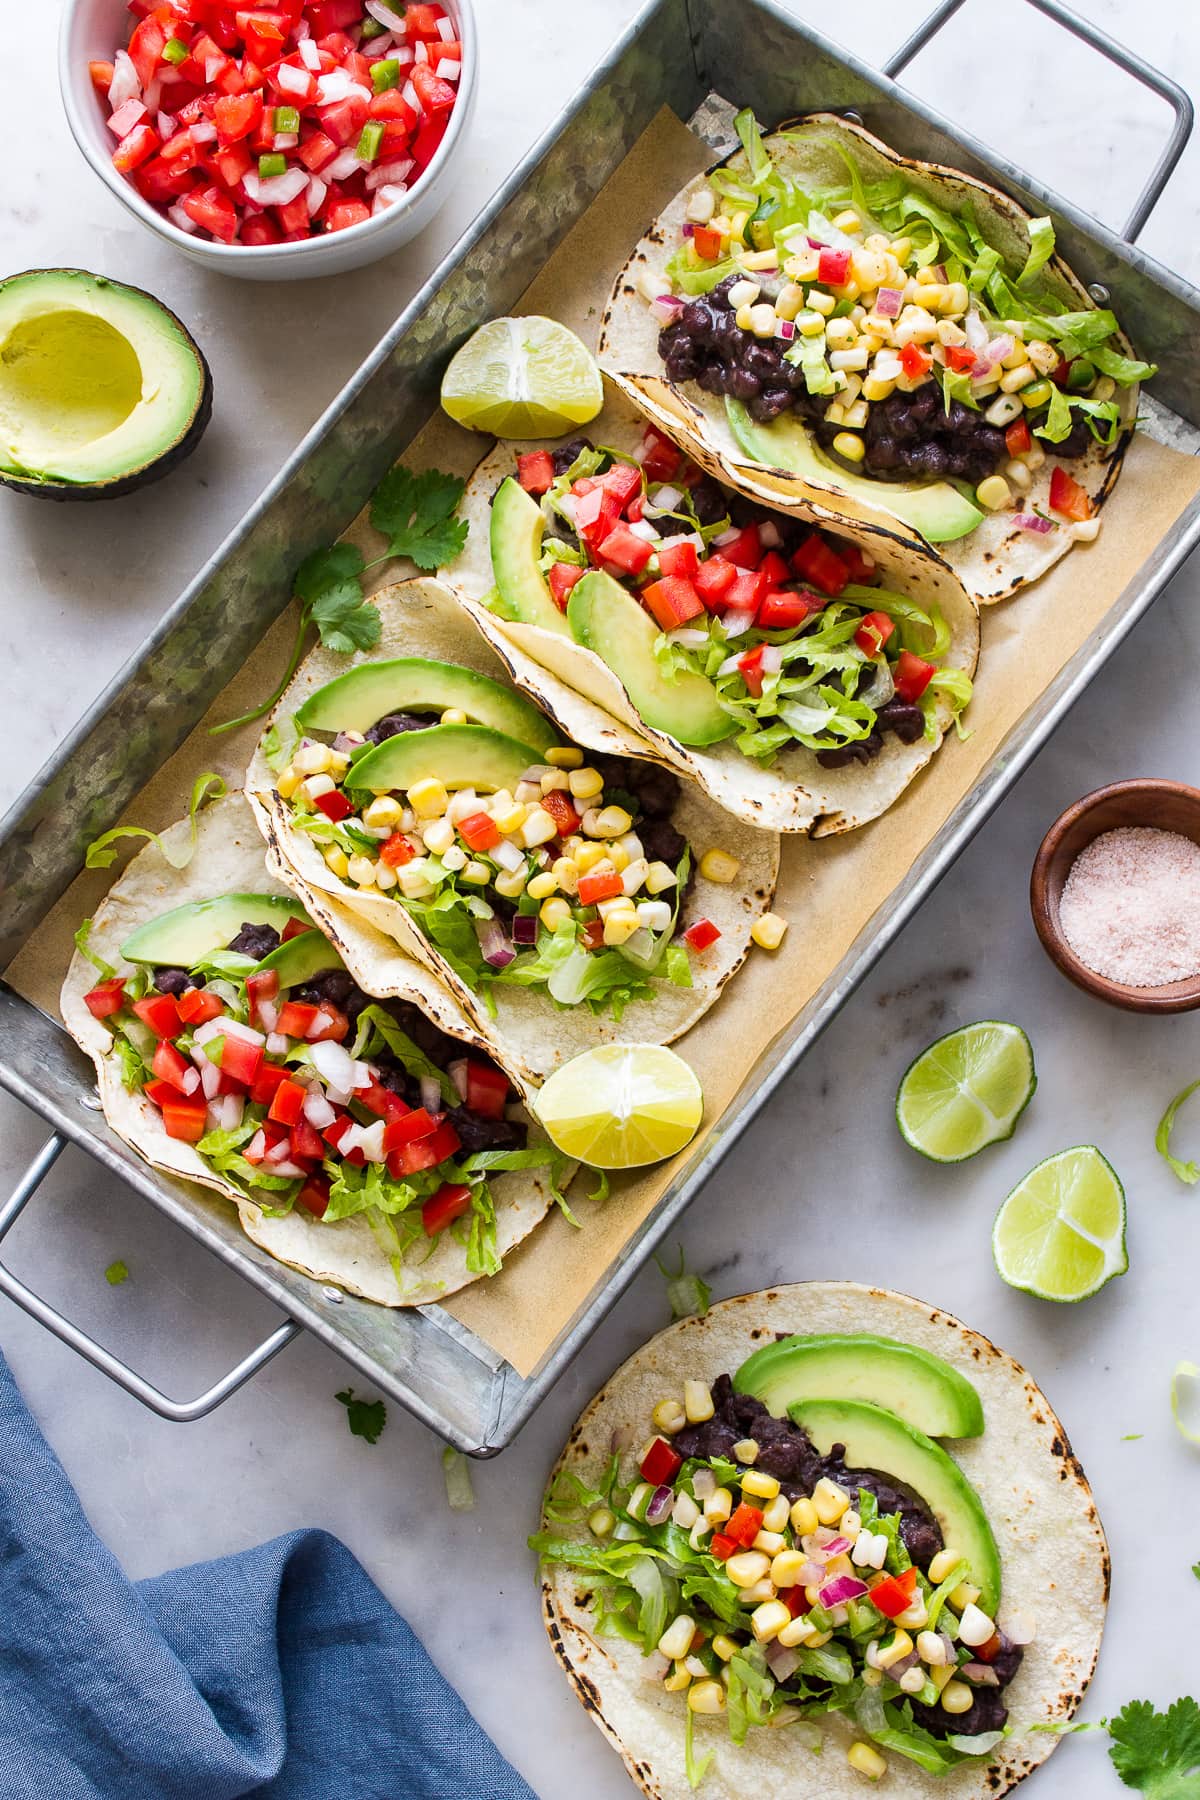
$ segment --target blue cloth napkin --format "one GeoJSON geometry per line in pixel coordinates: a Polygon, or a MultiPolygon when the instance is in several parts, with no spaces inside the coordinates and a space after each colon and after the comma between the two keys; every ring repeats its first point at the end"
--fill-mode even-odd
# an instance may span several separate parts
{"type": "Polygon", "coordinates": [[[61,1466],[41,1435],[0,1354],[0,1795],[5,1800],[535,1800],[529,1788],[499,1753],[431,1662],[418,1640],[342,1543],[321,1530],[294,1531],[252,1550],[133,1584],[93,1533],[61,1466]]]}

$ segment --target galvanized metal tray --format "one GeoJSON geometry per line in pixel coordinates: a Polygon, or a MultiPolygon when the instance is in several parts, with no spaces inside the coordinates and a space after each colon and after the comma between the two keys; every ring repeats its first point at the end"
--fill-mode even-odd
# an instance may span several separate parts
{"type": "MultiPolygon", "coordinates": [[[[1188,138],[1193,108],[1180,88],[1053,0],[1028,1],[1161,95],[1175,112],[1170,139],[1120,238],[906,94],[893,79],[963,2],[946,0],[878,74],[765,0],[650,0],[603,64],[413,301],[239,526],[0,824],[0,957],[6,965],[82,867],[87,842],[107,826],[186,737],[286,603],[297,560],[342,532],[436,407],[438,378],[449,354],[481,321],[509,308],[664,103],[707,134],[718,134],[730,111],[711,90],[718,70],[726,96],[770,119],[813,108],[852,111],[902,152],[963,167],[1014,193],[1035,212],[1053,210],[1064,254],[1160,365],[1150,408],[1155,434],[1193,451],[1200,442],[1200,395],[1194,348],[1200,325],[1200,294],[1132,246],[1188,138]]],[[[108,1129],[98,1110],[91,1067],[59,1025],[0,982],[0,1083],[50,1122],[54,1131],[0,1213],[2,1240],[69,1140],[115,1172],[283,1309],[285,1322],[216,1385],[192,1400],[172,1400],[89,1337],[0,1263],[0,1290],[161,1416],[183,1421],[208,1413],[304,1328],[313,1332],[389,1396],[462,1450],[486,1457],[509,1443],[564,1367],[755,1116],[964,848],[1092,678],[1200,540],[1200,500],[1142,568],[1100,627],[1026,715],[897,892],[796,1017],[612,1268],[598,1273],[595,1289],[533,1377],[525,1378],[441,1308],[390,1312],[316,1284],[271,1260],[243,1236],[229,1207],[152,1171],[108,1129]]]]}

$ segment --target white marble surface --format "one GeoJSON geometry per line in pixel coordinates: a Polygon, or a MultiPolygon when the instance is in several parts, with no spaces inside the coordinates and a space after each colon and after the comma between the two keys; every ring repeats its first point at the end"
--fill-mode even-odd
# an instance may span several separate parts
{"type": "MultiPolygon", "coordinates": [[[[1027,916],[1026,874],[1041,831],[1061,806],[1099,781],[1142,772],[1197,780],[1194,722],[1200,568],[1181,574],[686,1219],[687,1254],[723,1294],[788,1278],[835,1276],[887,1282],[953,1308],[1025,1361],[1055,1401],[1092,1476],[1114,1548],[1115,1583],[1109,1635],[1087,1714],[1097,1718],[1136,1694],[1164,1702],[1187,1689],[1200,1627],[1200,1586],[1188,1571],[1200,1553],[1200,1462],[1173,1432],[1166,1398],[1177,1358],[1199,1358],[1197,1197],[1173,1182],[1152,1150],[1153,1125],[1167,1097],[1200,1071],[1200,1031],[1193,1017],[1154,1022],[1101,1009],[1061,982],[1044,962],[1027,916]],[[1045,1306],[1005,1289],[990,1266],[989,1223],[1007,1188],[1041,1156],[1092,1139],[1109,1154],[1129,1192],[1131,1273],[1080,1308],[1045,1306]],[[957,1172],[920,1165],[897,1140],[890,1119],[895,1082],[915,1050],[955,1022],[992,1015],[1020,1020],[1034,1041],[1042,1085],[1016,1139],[957,1172]]],[[[110,506],[61,510],[0,493],[5,656],[0,664],[1,798],[12,798],[236,519],[429,270],[635,10],[632,0],[478,0],[485,57],[473,151],[460,191],[430,233],[389,262],[333,283],[254,289],[203,274],[143,233],[88,175],[43,78],[34,79],[17,7],[0,17],[0,112],[11,148],[0,200],[0,266],[83,264],[152,288],[192,324],[215,364],[218,415],[197,457],[167,484],[110,506]],[[312,318],[321,319],[321,356],[311,356],[312,318]]],[[[210,1420],[184,1428],[161,1423],[2,1302],[0,1341],[99,1530],[135,1576],[247,1545],[289,1526],[320,1523],[341,1536],[374,1574],[543,1800],[571,1791],[587,1800],[620,1800],[632,1789],[557,1675],[539,1623],[526,1537],[544,1472],[579,1407],[616,1363],[665,1320],[662,1282],[653,1270],[638,1281],[508,1455],[475,1471],[478,1510],[462,1518],[446,1512],[436,1442],[395,1409],[375,1449],[349,1437],[335,1395],[346,1367],[312,1341],[302,1341],[210,1420]]],[[[272,1308],[83,1158],[69,1153],[10,1241],[15,1267],[169,1391],[196,1390],[270,1328],[272,1308]],[[129,1283],[110,1290],[101,1272],[117,1256],[131,1267],[129,1283]]],[[[1116,224],[1155,153],[1164,111],[1013,0],[976,0],[911,74],[922,94],[1116,224]]],[[[1200,24],[1173,0],[1083,0],[1083,10],[1200,92],[1200,24]]],[[[1145,235],[1146,248],[1195,280],[1200,273],[1193,149],[1145,235]]],[[[859,0],[839,29],[853,49],[878,62],[924,12],[919,0],[859,0]]],[[[1120,1793],[1097,1738],[1071,1741],[1038,1779],[1043,1798],[1120,1793]]],[[[0,1098],[0,1175],[5,1191],[44,1133],[32,1116],[0,1098]]],[[[798,13],[827,23],[827,9],[795,0],[798,13]]],[[[46,39],[59,4],[41,8],[46,39]]]]}

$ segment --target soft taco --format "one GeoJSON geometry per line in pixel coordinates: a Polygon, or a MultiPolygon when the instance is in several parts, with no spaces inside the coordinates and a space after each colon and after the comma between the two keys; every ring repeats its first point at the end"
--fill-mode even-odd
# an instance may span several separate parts
{"type": "Polygon", "coordinates": [[[618,722],[630,749],[654,755],[693,778],[728,811],[766,829],[827,835],[857,827],[884,812],[933,754],[970,699],[979,638],[977,611],[959,580],[937,557],[887,530],[843,525],[836,535],[813,524],[811,509],[721,481],[721,463],[695,439],[683,451],[609,383],[605,410],[584,437],[533,448],[499,443],[472,476],[463,503],[470,528],[463,553],[442,571],[523,687],[545,701],[566,682],[580,697],[560,718],[580,741],[591,744],[598,719],[618,722]]]}
{"type": "Polygon", "coordinates": [[[530,1542],[541,1560],[544,1619],[556,1654],[589,1713],[617,1749],[639,1789],[656,1800],[682,1800],[696,1785],[712,1800],[818,1791],[829,1800],[852,1800],[867,1775],[886,1793],[910,1800],[937,1792],[978,1800],[1005,1794],[1053,1751],[1092,1677],[1104,1624],[1110,1570],[1106,1541],[1085,1477],[1047,1400],[1017,1363],[946,1313],[899,1294],[848,1283],[804,1283],[731,1299],[660,1334],[621,1367],[579,1418],[548,1485],[541,1529],[530,1542]]]}
{"type": "Polygon", "coordinates": [[[1053,221],[1032,218],[1010,198],[959,171],[903,159],[858,125],[825,112],[806,115],[764,138],[749,111],[736,119],[743,148],[689,184],[642,239],[617,281],[603,324],[599,357],[662,421],[693,435],[771,491],[798,494],[833,515],[889,524],[936,544],[979,601],[997,601],[1045,572],[1076,540],[1096,535],[1099,509],[1115,481],[1136,419],[1138,384],[1156,371],[1134,356],[1111,311],[1098,305],[1054,250],[1053,221]]]}
{"type": "MultiPolygon", "coordinates": [[[[329,901],[429,968],[516,1073],[533,1082],[587,1047],[623,1036],[669,1043],[707,1010],[750,949],[752,928],[769,908],[778,869],[778,839],[727,818],[711,800],[605,727],[612,754],[588,754],[564,737],[557,721],[518,691],[447,588],[417,579],[377,595],[383,634],[375,650],[352,660],[318,649],[305,662],[285,694],[246,779],[251,803],[273,849],[274,869],[319,917],[329,901]]],[[[361,983],[379,990],[374,957],[349,950],[348,961],[361,983]]]]}
{"type": "Polygon", "coordinates": [[[153,1166],[233,1200],[247,1235],[275,1258],[320,1280],[388,1306],[428,1304],[499,1268],[503,1256],[546,1215],[570,1169],[526,1114],[504,1068],[423,967],[409,963],[404,999],[377,1000],[364,991],[291,893],[265,867],[262,839],[242,795],[217,802],[200,816],[194,853],[183,869],[173,866],[187,855],[190,825],[180,821],[131,861],[80,935],[59,1002],[66,1027],[95,1063],[102,1106],[111,1127],[153,1166]]]}

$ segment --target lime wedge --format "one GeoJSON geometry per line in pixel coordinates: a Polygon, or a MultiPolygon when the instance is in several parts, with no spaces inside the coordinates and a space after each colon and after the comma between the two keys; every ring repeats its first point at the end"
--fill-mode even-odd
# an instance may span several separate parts
{"type": "Polygon", "coordinates": [[[556,1146],[570,1157],[604,1169],[630,1168],[662,1160],[682,1150],[693,1138],[702,1116],[703,1098],[698,1080],[691,1067],[670,1049],[648,1044],[602,1045],[577,1056],[549,1077],[534,1102],[534,1112],[556,1146]]]}
{"type": "Polygon", "coordinates": [[[1129,1267],[1125,1239],[1126,1208],[1123,1187],[1111,1166],[1095,1146],[1085,1145],[1064,1150],[1040,1163],[1010,1193],[1000,1209],[993,1228],[993,1254],[999,1274],[1010,1285],[1044,1299],[1073,1302],[1089,1297],[1129,1267]]]}
{"type": "Polygon", "coordinates": [[[602,408],[603,392],[598,366],[582,342],[570,330],[551,319],[535,316],[497,318],[480,327],[454,356],[442,380],[441,405],[452,418],[471,429],[513,439],[552,437],[592,420],[602,408]]]}
{"type": "Polygon", "coordinates": [[[906,1143],[929,1159],[943,1163],[962,1162],[993,1143],[1010,1137],[1037,1084],[1031,1045],[1023,1030],[1006,1022],[987,1020],[961,1027],[933,1043],[913,1061],[900,1083],[896,1103],[897,1125],[906,1143]]]}

